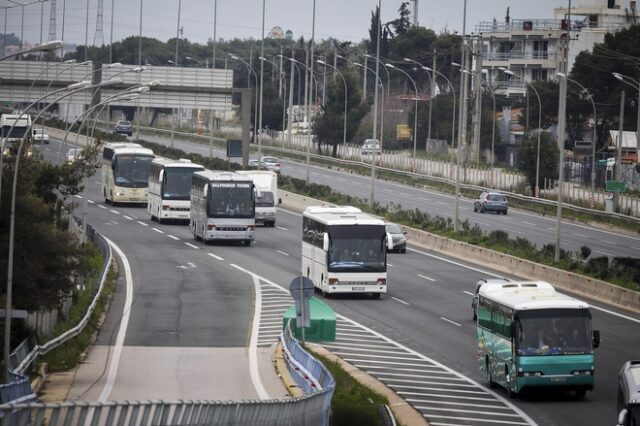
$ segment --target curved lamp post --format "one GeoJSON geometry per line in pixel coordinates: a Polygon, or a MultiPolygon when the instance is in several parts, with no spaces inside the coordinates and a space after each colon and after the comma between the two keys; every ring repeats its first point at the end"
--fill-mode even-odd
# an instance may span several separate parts
{"type": "Polygon", "coordinates": [[[393,65],[388,63],[384,63],[385,67],[398,71],[405,75],[412,83],[414,85],[415,97],[414,127],[413,134],[413,153],[414,169],[417,164],[416,152],[417,148],[417,126],[418,104],[418,95],[417,86],[415,82],[408,73],[403,70],[398,68],[393,65]]]}
{"type": "Polygon", "coordinates": [[[244,64],[247,68],[248,72],[248,80],[252,72],[253,73],[255,84],[255,94],[254,117],[254,143],[257,136],[259,139],[259,130],[257,129],[258,109],[258,102],[259,104],[258,97],[259,93],[258,92],[258,80],[257,75],[255,71],[251,65],[245,60],[237,55],[228,53],[229,57],[234,60],[239,61],[244,64]]]}
{"type": "MultiPolygon", "coordinates": [[[[510,70],[506,69],[503,67],[498,67],[502,72],[513,77],[515,77],[526,83],[528,87],[532,88],[537,98],[539,106],[539,112],[537,143],[536,168],[536,178],[534,193],[534,197],[539,197],[539,174],[540,152],[540,136],[542,131],[541,120],[541,107],[542,109],[541,100],[539,94],[535,86],[525,79],[517,75],[510,70]]],[[[527,110],[527,115],[529,112],[527,110]]]]}
{"type": "MultiPolygon", "coordinates": [[[[432,112],[432,107],[433,107],[432,103],[434,94],[432,89],[433,87],[433,76],[427,70],[427,75],[429,79],[430,88],[429,93],[429,99],[428,122],[428,128],[427,141],[430,141],[431,137],[432,112]]],[[[421,69],[426,71],[426,67],[417,61],[409,58],[403,58],[404,61],[412,63],[416,65],[421,69]]]]}
{"type": "MultiPolygon", "coordinates": [[[[379,75],[377,79],[379,85],[381,89],[381,105],[380,110],[381,114],[380,125],[380,147],[382,152],[383,146],[383,142],[384,136],[383,132],[384,126],[384,106],[385,102],[384,87],[382,80],[379,75]]],[[[369,67],[364,65],[357,62],[353,62],[353,66],[364,68],[369,71],[375,75],[375,70],[369,67]]]]}
{"type": "Polygon", "coordinates": [[[591,179],[591,189],[592,197],[595,197],[595,152],[597,123],[596,108],[595,103],[593,99],[593,95],[579,82],[566,76],[566,74],[559,72],[555,74],[561,78],[564,78],[580,87],[582,89],[582,93],[586,94],[592,105],[593,111],[593,117],[594,121],[592,141],[592,150],[591,179]]]}
{"type": "Polygon", "coordinates": [[[63,42],[60,40],[56,40],[33,47],[29,49],[23,50],[7,55],[0,57],[0,61],[13,57],[29,53],[35,52],[39,52],[55,50],[63,47],[63,42]]]}

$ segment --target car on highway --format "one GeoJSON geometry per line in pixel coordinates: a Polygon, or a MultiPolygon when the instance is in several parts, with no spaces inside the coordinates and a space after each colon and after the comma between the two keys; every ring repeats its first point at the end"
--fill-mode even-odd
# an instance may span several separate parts
{"type": "Polygon", "coordinates": [[[47,130],[43,128],[35,128],[33,129],[32,130],[32,138],[35,144],[36,143],[41,142],[45,144],[49,144],[49,136],[47,130]]]}
{"type": "Polygon", "coordinates": [[[366,139],[363,144],[361,150],[361,154],[364,155],[378,154],[379,156],[381,153],[381,149],[379,140],[375,139],[366,139]]]}
{"type": "Polygon", "coordinates": [[[474,322],[477,318],[477,309],[479,297],[479,292],[481,287],[486,284],[492,285],[493,284],[503,284],[508,282],[511,280],[504,278],[481,278],[476,284],[471,306],[472,308],[473,318],[474,322]]]}
{"type": "Polygon", "coordinates": [[[65,156],[66,163],[70,164],[76,161],[80,156],[80,154],[82,150],[80,149],[72,148],[74,149],[70,149],[66,154],[66,158],[65,156]]]}
{"type": "Polygon", "coordinates": [[[392,223],[386,223],[385,227],[388,234],[390,234],[393,240],[393,249],[388,251],[403,253],[407,252],[406,251],[406,246],[407,240],[406,236],[407,232],[402,229],[398,224],[392,223]]]}
{"type": "Polygon", "coordinates": [[[248,166],[263,169],[270,170],[274,172],[280,174],[281,168],[279,161],[276,157],[268,156],[264,156],[260,161],[253,159],[249,161],[248,166]]]}
{"type": "Polygon", "coordinates": [[[132,136],[132,125],[130,121],[122,120],[120,120],[115,124],[114,129],[114,133],[121,134],[125,134],[128,136],[132,136]]]}
{"type": "Polygon", "coordinates": [[[493,211],[497,213],[501,213],[506,215],[508,211],[508,203],[507,199],[503,194],[496,192],[484,191],[474,202],[474,206],[473,211],[476,212],[484,213],[489,211],[493,211]]]}

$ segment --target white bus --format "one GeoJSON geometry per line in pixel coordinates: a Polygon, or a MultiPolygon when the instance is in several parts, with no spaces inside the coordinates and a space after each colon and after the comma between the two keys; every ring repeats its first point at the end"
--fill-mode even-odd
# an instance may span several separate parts
{"type": "Polygon", "coordinates": [[[215,240],[240,241],[249,246],[255,239],[255,207],[256,191],[251,178],[231,172],[205,170],[193,174],[190,198],[190,229],[195,239],[206,243],[215,240]]]}
{"type": "Polygon", "coordinates": [[[150,164],[148,186],[148,197],[147,210],[152,220],[156,220],[160,223],[166,220],[179,220],[188,221],[190,217],[190,196],[193,172],[203,171],[204,167],[185,159],[175,160],[155,157],[150,164]]]}
{"type": "Polygon", "coordinates": [[[592,330],[591,314],[587,303],[557,292],[549,283],[539,281],[535,282],[508,282],[483,285],[479,291],[477,322],[478,361],[480,370],[491,385],[495,383],[506,388],[509,395],[513,396],[524,388],[533,387],[558,387],[575,392],[576,396],[583,397],[587,390],[593,390],[595,369],[594,350],[599,346],[600,336],[598,330],[592,330]]]}
{"type": "Polygon", "coordinates": [[[147,195],[149,167],[154,157],[153,151],[134,143],[109,143],[103,148],[102,167],[102,175],[101,184],[104,198],[106,203],[147,203],[147,195]]]}
{"type": "Polygon", "coordinates": [[[376,298],[387,291],[387,266],[386,257],[387,249],[393,249],[392,237],[387,233],[384,221],[362,212],[359,208],[347,206],[337,206],[329,207],[311,206],[306,208],[303,214],[302,257],[302,274],[312,280],[315,286],[325,295],[333,293],[370,293],[376,298]]]}

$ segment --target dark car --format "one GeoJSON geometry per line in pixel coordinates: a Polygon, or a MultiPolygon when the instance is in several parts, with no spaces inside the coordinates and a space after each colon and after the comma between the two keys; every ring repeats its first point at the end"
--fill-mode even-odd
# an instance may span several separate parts
{"type": "Polygon", "coordinates": [[[495,192],[488,192],[484,191],[474,202],[474,212],[484,213],[489,211],[493,211],[497,213],[501,213],[506,215],[508,211],[508,202],[506,197],[502,194],[495,192]]]}
{"type": "Polygon", "coordinates": [[[129,136],[132,136],[132,125],[130,121],[123,120],[120,120],[115,124],[114,128],[114,132],[120,134],[125,134],[129,136]]]}
{"type": "Polygon", "coordinates": [[[486,284],[501,284],[509,282],[511,280],[504,278],[493,278],[489,279],[485,278],[481,278],[476,284],[471,306],[472,308],[473,318],[474,322],[477,318],[477,308],[479,297],[479,291],[482,286],[486,284]]]}
{"type": "Polygon", "coordinates": [[[390,251],[395,251],[401,253],[406,253],[406,241],[407,243],[406,234],[407,232],[402,230],[400,226],[394,223],[386,223],[386,232],[392,236],[393,242],[393,249],[390,251]]]}

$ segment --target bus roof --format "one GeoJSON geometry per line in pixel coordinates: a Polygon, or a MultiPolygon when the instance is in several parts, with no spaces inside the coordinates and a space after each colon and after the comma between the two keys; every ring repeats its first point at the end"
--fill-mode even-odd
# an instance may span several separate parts
{"type": "Polygon", "coordinates": [[[528,281],[516,282],[512,281],[503,283],[492,283],[492,285],[483,285],[479,291],[479,296],[489,299],[518,311],[546,309],[586,309],[590,306],[585,302],[563,294],[556,291],[552,285],[543,281],[528,281]]]}
{"type": "Polygon", "coordinates": [[[171,168],[175,167],[184,168],[192,168],[202,170],[204,170],[204,166],[194,163],[187,159],[181,159],[177,160],[161,157],[156,157],[152,160],[152,164],[158,164],[165,168],[171,168]]]}
{"type": "Polygon", "coordinates": [[[109,148],[114,150],[124,148],[142,148],[142,145],[136,143],[128,142],[111,142],[113,143],[108,143],[103,147],[105,148],[109,148]]]}
{"type": "Polygon", "coordinates": [[[302,216],[310,218],[327,225],[378,225],[385,226],[385,222],[381,219],[363,212],[359,209],[351,206],[333,206],[327,207],[315,206],[311,206],[306,208],[302,216]]]}
{"type": "Polygon", "coordinates": [[[214,181],[229,181],[252,182],[251,178],[247,176],[238,174],[233,172],[223,171],[214,171],[204,169],[206,170],[195,172],[193,176],[196,178],[206,180],[211,182],[214,181]]]}

